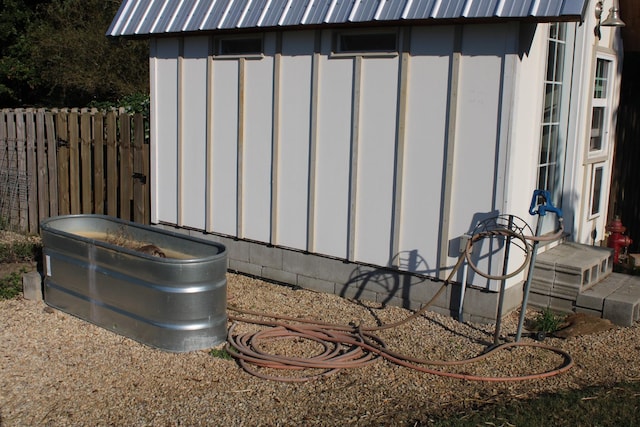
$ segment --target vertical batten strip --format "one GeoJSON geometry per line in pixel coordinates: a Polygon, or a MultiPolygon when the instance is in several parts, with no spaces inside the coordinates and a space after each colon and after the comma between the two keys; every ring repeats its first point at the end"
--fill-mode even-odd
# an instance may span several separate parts
{"type": "Polygon", "coordinates": [[[184,215],[183,211],[184,207],[184,188],[183,190],[185,169],[184,160],[184,137],[183,133],[184,109],[184,81],[184,38],[179,38],[178,66],[178,91],[177,98],[178,102],[177,111],[177,184],[177,226],[184,226],[184,215]]]}
{"type": "Polygon", "coordinates": [[[359,128],[360,114],[362,68],[363,56],[357,56],[354,58],[353,73],[352,106],[351,129],[351,143],[350,164],[348,222],[347,260],[355,260],[357,205],[358,169],[359,128]]]}
{"type": "Polygon", "coordinates": [[[314,50],[312,60],[311,93],[310,122],[309,172],[308,191],[307,224],[307,251],[311,252],[315,252],[315,214],[316,184],[317,152],[318,128],[318,114],[320,67],[322,32],[316,29],[315,34],[314,50]]]}
{"type": "Polygon", "coordinates": [[[238,103],[237,136],[237,168],[236,187],[237,195],[236,218],[236,237],[240,238],[243,237],[243,196],[244,174],[244,126],[245,114],[244,110],[245,96],[245,68],[246,58],[238,58],[238,103]]]}
{"type": "Polygon", "coordinates": [[[446,269],[448,265],[448,253],[450,233],[449,233],[452,198],[455,154],[456,130],[457,109],[460,74],[460,65],[462,54],[462,27],[459,25],[455,27],[452,60],[450,68],[450,89],[448,103],[449,108],[448,112],[447,135],[445,151],[444,174],[444,181],[442,189],[442,207],[440,221],[439,252],[438,261],[440,278],[444,278],[446,269]]]}
{"type": "Polygon", "coordinates": [[[390,239],[391,245],[389,259],[393,260],[394,267],[399,267],[400,258],[396,256],[400,251],[400,246],[402,207],[403,202],[402,198],[404,171],[405,141],[406,139],[406,117],[408,97],[408,81],[410,54],[411,32],[410,28],[405,28],[401,33],[401,52],[399,65],[398,98],[397,102],[398,108],[396,124],[396,139],[394,181],[394,186],[393,190],[394,198],[391,234],[390,239]]]}
{"type": "Polygon", "coordinates": [[[282,46],[282,32],[276,33],[276,49],[273,67],[273,108],[272,125],[271,184],[271,217],[270,244],[277,244],[278,238],[278,227],[279,183],[278,179],[279,171],[280,143],[280,115],[281,111],[280,94],[281,72],[282,46]]]}
{"type": "MultiPolygon", "coordinates": [[[[158,176],[158,150],[157,146],[158,130],[158,120],[152,120],[150,124],[150,166],[150,192],[151,206],[150,219],[151,223],[158,223],[158,204],[159,197],[157,184],[158,176]]],[[[158,77],[158,65],[157,38],[151,38],[150,43],[150,60],[149,64],[150,78],[150,91],[151,95],[150,110],[150,117],[154,117],[158,109],[156,105],[158,97],[158,89],[157,85],[158,77]]]]}
{"type": "Polygon", "coordinates": [[[213,164],[214,160],[213,151],[213,119],[214,115],[213,108],[214,59],[213,54],[214,42],[213,37],[209,37],[208,42],[207,73],[206,92],[207,90],[206,101],[207,105],[206,120],[206,180],[205,187],[206,191],[205,210],[205,231],[209,232],[213,232],[214,208],[213,164]]]}

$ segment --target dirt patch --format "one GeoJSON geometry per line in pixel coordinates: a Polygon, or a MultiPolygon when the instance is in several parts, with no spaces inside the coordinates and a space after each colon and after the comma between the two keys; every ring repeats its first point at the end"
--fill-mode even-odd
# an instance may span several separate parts
{"type": "Polygon", "coordinates": [[[5,263],[0,263],[0,277],[5,277],[14,273],[21,272],[29,272],[37,270],[37,264],[34,260],[33,262],[27,262],[5,263]]]}
{"type": "Polygon", "coordinates": [[[576,313],[568,316],[565,320],[565,326],[561,329],[555,332],[554,336],[561,338],[565,338],[581,336],[602,332],[615,328],[615,325],[610,320],[597,317],[583,313],[576,313]]]}

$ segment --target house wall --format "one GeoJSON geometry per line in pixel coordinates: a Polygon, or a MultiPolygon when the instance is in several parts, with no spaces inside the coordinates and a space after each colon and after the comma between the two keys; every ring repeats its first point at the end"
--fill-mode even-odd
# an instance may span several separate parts
{"type": "MultiPolygon", "coordinates": [[[[397,299],[402,305],[426,302],[429,293],[397,284],[416,280],[426,287],[429,279],[445,278],[458,258],[459,236],[472,232],[478,221],[509,211],[522,200],[509,189],[530,186],[536,156],[526,158],[537,140],[526,131],[534,125],[528,120],[513,121],[517,110],[538,111],[541,90],[532,90],[519,73],[539,80],[541,54],[538,37],[532,50],[533,59],[522,60],[521,29],[516,23],[484,25],[410,27],[398,29],[399,49],[395,54],[336,55],[331,52],[333,30],[273,32],[264,33],[264,54],[259,57],[223,58],[213,55],[214,37],[198,36],[153,38],[151,58],[153,127],[152,132],[153,193],[152,222],[179,227],[236,246],[238,255],[230,254],[237,270],[307,287],[319,283],[340,294],[370,292],[378,299],[397,299]],[[301,255],[318,263],[309,275],[295,269],[301,255]],[[521,165],[508,160],[516,136],[521,165]],[[264,250],[277,259],[273,264],[256,255],[264,250]],[[520,90],[525,93],[536,108],[522,101],[520,90]],[[376,291],[359,286],[376,282],[376,291]],[[389,273],[395,285],[388,287],[389,273]]],[[[476,255],[479,267],[494,274],[502,270],[502,249],[479,244],[476,255]]],[[[495,290],[498,285],[471,273],[468,282],[478,287],[476,301],[484,301],[484,289],[495,290]]],[[[480,318],[491,319],[495,314],[495,297],[490,304],[470,309],[480,318]]],[[[444,311],[452,310],[458,297],[450,291],[438,305],[444,311]]],[[[510,287],[522,280],[522,275],[511,280],[510,287]]]]}

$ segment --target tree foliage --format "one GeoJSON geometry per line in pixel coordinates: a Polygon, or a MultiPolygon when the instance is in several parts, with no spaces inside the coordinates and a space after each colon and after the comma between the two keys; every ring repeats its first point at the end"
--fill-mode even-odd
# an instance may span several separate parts
{"type": "Polygon", "coordinates": [[[121,38],[107,38],[105,34],[120,5],[120,0],[57,0],[39,1],[17,0],[0,0],[0,41],[4,47],[0,51],[0,106],[83,106],[93,102],[112,102],[133,94],[148,93],[148,44],[146,40],[133,40],[121,38]]]}

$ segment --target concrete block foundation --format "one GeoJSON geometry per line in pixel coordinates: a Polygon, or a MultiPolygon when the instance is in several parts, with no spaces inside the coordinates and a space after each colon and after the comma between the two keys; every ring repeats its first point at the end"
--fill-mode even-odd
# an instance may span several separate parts
{"type": "MultiPolygon", "coordinates": [[[[332,293],[347,298],[366,300],[416,310],[432,299],[443,285],[443,281],[422,275],[413,274],[390,268],[381,268],[264,244],[240,240],[196,230],[187,230],[188,234],[194,237],[224,244],[228,252],[228,270],[284,284],[322,292],[332,293]]],[[[483,323],[493,323],[496,319],[499,293],[474,287],[467,287],[465,292],[463,316],[464,321],[483,323]]],[[[445,288],[441,295],[435,300],[429,310],[441,314],[454,317],[458,316],[461,288],[460,284],[452,284],[445,288]]],[[[520,306],[522,298],[522,286],[512,286],[506,290],[503,306],[503,315],[520,306]]],[[[174,231],[176,227],[169,225],[157,225],[161,228],[174,231]]]]}

